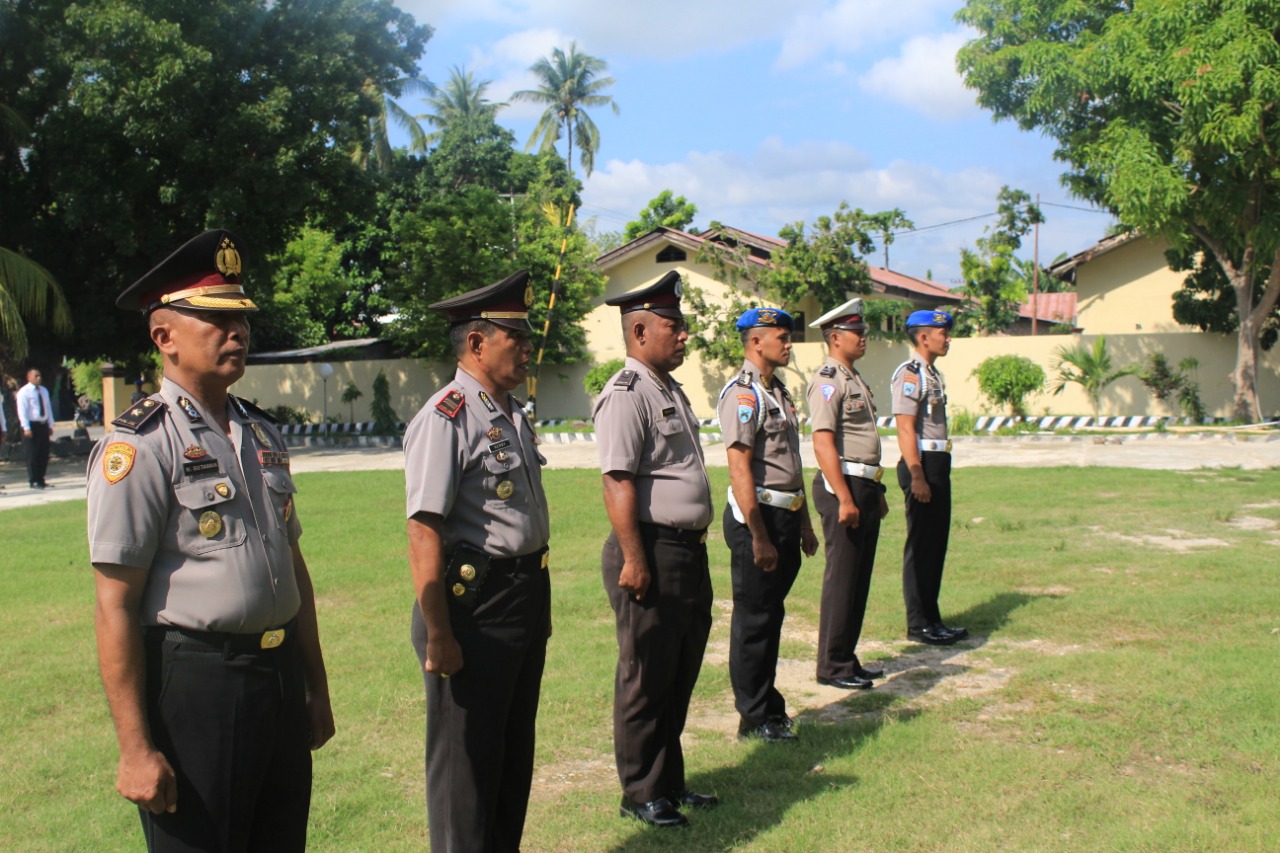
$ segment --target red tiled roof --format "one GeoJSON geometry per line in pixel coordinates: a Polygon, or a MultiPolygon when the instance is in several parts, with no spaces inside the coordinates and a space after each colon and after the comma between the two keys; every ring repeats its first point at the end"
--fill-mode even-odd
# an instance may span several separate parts
{"type": "Polygon", "coordinates": [[[892,288],[944,300],[958,302],[963,301],[964,297],[951,291],[951,289],[932,281],[917,278],[875,266],[868,265],[868,270],[873,283],[892,288]]]}
{"type": "Polygon", "coordinates": [[[1036,319],[1040,321],[1054,323],[1074,323],[1076,318],[1077,296],[1075,291],[1041,293],[1033,297],[1019,306],[1019,316],[1029,320],[1032,316],[1031,301],[1034,298],[1036,319]]]}

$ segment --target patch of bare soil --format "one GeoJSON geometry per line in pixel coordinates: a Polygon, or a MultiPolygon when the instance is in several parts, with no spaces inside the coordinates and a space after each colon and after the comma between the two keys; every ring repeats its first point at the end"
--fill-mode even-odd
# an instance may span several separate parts
{"type": "Polygon", "coordinates": [[[1182,553],[1190,552],[1198,549],[1226,547],[1231,544],[1224,540],[1212,537],[1193,537],[1186,531],[1175,529],[1165,529],[1165,535],[1148,534],[1132,535],[1111,531],[1107,531],[1098,526],[1091,526],[1090,530],[1099,535],[1130,544],[1161,548],[1167,550],[1182,553]]]}

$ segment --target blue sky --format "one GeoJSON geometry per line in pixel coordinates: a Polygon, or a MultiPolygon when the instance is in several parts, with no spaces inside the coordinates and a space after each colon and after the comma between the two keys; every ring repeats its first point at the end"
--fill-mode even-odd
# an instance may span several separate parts
{"type": "MultiPolygon", "coordinates": [[[[1061,186],[1051,142],[1007,122],[995,123],[963,86],[953,64],[955,52],[972,35],[954,21],[958,0],[654,0],[644,3],[611,0],[399,0],[399,6],[436,30],[419,65],[424,77],[442,84],[455,64],[492,83],[488,93],[494,102],[535,84],[527,68],[553,48],[576,41],[581,50],[607,60],[620,116],[606,109],[590,110],[603,138],[594,173],[585,182],[582,216],[600,230],[619,230],[664,188],[698,205],[697,227],[717,221],[773,236],[786,223],[832,213],[842,200],[870,212],[901,207],[921,231],[898,235],[889,253],[892,269],[950,284],[959,278],[959,249],[972,245],[992,219],[928,228],[994,212],[996,194],[1004,184],[1040,195],[1047,221],[1040,229],[1040,262],[1087,248],[1102,237],[1112,218],[1069,196],[1061,186]]],[[[498,115],[524,145],[540,110],[535,105],[513,104],[498,115]]],[[[426,105],[409,98],[401,104],[412,112],[426,112],[426,105]]],[[[1030,235],[1023,254],[1032,256],[1030,235]]]]}

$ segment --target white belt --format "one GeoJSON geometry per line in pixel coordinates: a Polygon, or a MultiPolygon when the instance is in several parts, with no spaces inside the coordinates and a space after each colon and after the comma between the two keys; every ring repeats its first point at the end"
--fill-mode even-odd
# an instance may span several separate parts
{"type": "MultiPolygon", "coordinates": [[[[789,492],[756,487],[756,494],[757,500],[760,504],[792,511],[797,511],[803,507],[805,502],[805,495],[803,490],[796,492],[789,492]]],[[[745,524],[746,520],[736,499],[731,485],[727,491],[728,502],[734,517],[737,522],[745,524]]]]}
{"type": "Polygon", "coordinates": [[[943,452],[951,453],[952,448],[952,442],[948,439],[938,440],[940,439],[918,439],[918,447],[920,451],[943,452]]]}
{"type": "Polygon", "coordinates": [[[841,464],[841,468],[844,474],[872,480],[878,483],[882,480],[884,469],[877,465],[871,465],[855,462],[842,460],[841,464]]]}

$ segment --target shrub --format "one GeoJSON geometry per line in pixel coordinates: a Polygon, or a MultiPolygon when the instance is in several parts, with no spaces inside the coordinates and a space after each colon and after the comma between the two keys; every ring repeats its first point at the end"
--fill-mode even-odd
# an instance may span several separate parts
{"type": "Polygon", "coordinates": [[[371,413],[373,420],[375,433],[382,435],[394,434],[398,428],[399,420],[390,403],[389,382],[384,371],[380,370],[372,385],[371,413]]]}
{"type": "Polygon", "coordinates": [[[622,369],[625,363],[624,359],[616,358],[604,363],[596,365],[587,372],[583,379],[583,386],[587,393],[593,397],[601,393],[606,382],[616,373],[622,369]]]}
{"type": "Polygon", "coordinates": [[[1025,416],[1025,400],[1028,396],[1042,391],[1046,380],[1046,374],[1040,366],[1027,357],[1009,354],[987,358],[979,364],[972,374],[977,380],[982,393],[994,406],[1008,406],[1011,415],[1025,416]]]}

